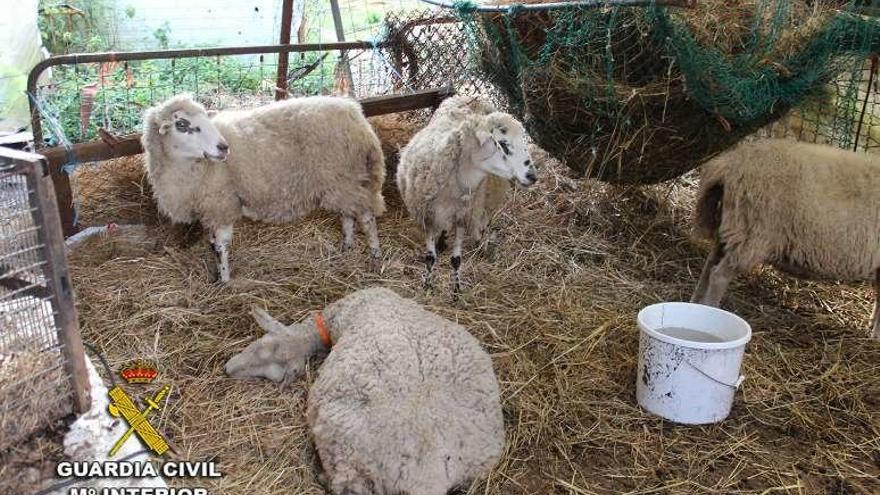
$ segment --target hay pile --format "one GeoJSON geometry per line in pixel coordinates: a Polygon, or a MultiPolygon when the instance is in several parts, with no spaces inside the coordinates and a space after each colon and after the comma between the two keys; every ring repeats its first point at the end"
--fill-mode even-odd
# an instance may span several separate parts
{"type": "Polygon", "coordinates": [[[854,69],[876,40],[880,27],[853,17],[833,17],[834,2],[812,2],[805,0],[699,0],[693,8],[646,8],[572,9],[502,13],[459,12],[472,31],[472,45],[481,74],[503,94],[514,113],[521,115],[536,142],[576,172],[610,182],[648,184],[678,177],[776,119],[835,74],[854,69]]]}
{"type": "Polygon", "coordinates": [[[39,435],[34,436],[27,440],[12,444],[9,449],[0,452],[0,493],[12,495],[33,495],[48,486],[47,480],[55,480],[57,463],[65,459],[62,446],[63,436],[67,429],[65,421],[57,421],[46,425],[39,435]]]}
{"type": "Polygon", "coordinates": [[[14,352],[0,353],[0,432],[0,453],[27,439],[32,434],[49,426],[59,419],[71,413],[73,403],[69,383],[63,369],[61,356],[59,350],[44,351],[36,349],[21,349],[14,352]]]}
{"type": "MultiPolygon", "coordinates": [[[[500,239],[467,253],[462,273],[468,286],[459,304],[451,303],[448,261],[438,271],[435,292],[425,295],[420,284],[422,239],[401,208],[393,208],[378,222],[385,255],[380,272],[369,272],[365,246],[341,254],[338,219],[321,214],[297,225],[273,226],[242,222],[234,238],[234,280],[227,288],[207,283],[208,247],[202,243],[132,258],[110,258],[100,251],[81,250],[70,258],[84,338],[103,350],[114,369],[138,357],[158,362],[161,373],[157,381],[173,385],[167,408],[153,423],[168,437],[179,459],[217,459],[225,478],[198,482],[223,495],[324,493],[304,417],[305,397],[314,372],[284,389],[266,381],[244,382],[227,379],[221,370],[226,360],[261,333],[246,311],[256,303],[288,323],[361,287],[386,286],[467,327],[491,352],[501,386],[508,446],[502,460],[489,478],[478,482],[468,493],[754,493],[794,491],[805,493],[878,493],[880,484],[880,344],[866,339],[872,299],[868,287],[801,282],[765,270],[734,282],[726,306],[744,316],[756,331],[744,361],[745,382],[730,419],[717,426],[685,427],[667,423],[638,409],[634,397],[638,342],[634,316],[641,307],[655,302],[688,299],[706,251],[688,236],[694,187],[692,177],[635,192],[569,179],[563,166],[536,153],[543,177],[533,189],[519,189],[493,223],[500,239]]],[[[92,203],[87,195],[81,203],[84,216],[92,203]]]]}

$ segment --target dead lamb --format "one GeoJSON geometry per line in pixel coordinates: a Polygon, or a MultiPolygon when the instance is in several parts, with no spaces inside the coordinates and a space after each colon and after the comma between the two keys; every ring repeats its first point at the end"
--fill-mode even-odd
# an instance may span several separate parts
{"type": "Polygon", "coordinates": [[[148,175],[159,209],[177,224],[199,221],[211,232],[211,242],[218,259],[220,281],[230,281],[229,249],[234,225],[242,216],[268,222],[292,222],[319,208],[339,213],[341,217],[344,249],[352,246],[355,218],[359,221],[368,238],[370,253],[375,261],[381,255],[375,219],[386,210],[381,190],[385,175],[384,160],[379,141],[356,101],[347,98],[317,97],[291,99],[247,110],[223,111],[212,115],[186,95],[179,95],[145,112],[143,138],[148,175]]]}
{"type": "Polygon", "coordinates": [[[453,268],[455,293],[460,291],[460,270],[462,245],[469,230],[480,232],[486,226],[486,204],[499,201],[486,198],[497,194],[487,189],[487,178],[491,175],[507,180],[515,179],[524,186],[530,186],[537,181],[535,169],[528,154],[525,140],[526,134],[522,124],[509,114],[495,111],[487,101],[472,102],[466,97],[452,97],[442,103],[427,126],[416,134],[402,150],[396,177],[399,191],[408,211],[424,233],[426,248],[425,261],[426,265],[425,282],[430,287],[432,270],[437,258],[436,240],[445,232],[454,233],[451,263],[453,268]]]}
{"type": "Polygon", "coordinates": [[[371,288],[348,295],[299,323],[285,326],[261,310],[253,310],[256,321],[268,333],[228,361],[224,370],[232,377],[262,377],[279,382],[299,377],[309,357],[333,346],[308,394],[307,419],[331,490],[336,494],[441,495],[472,480],[491,469],[502,455],[504,433],[498,386],[489,357],[474,337],[461,327],[384,288],[371,288]]]}
{"type": "Polygon", "coordinates": [[[775,139],[766,139],[742,144],[704,165],[696,211],[696,230],[703,237],[714,240],[714,247],[708,258],[691,301],[718,306],[736,273],[747,271],[763,263],[769,263],[783,271],[800,277],[845,280],[875,280],[875,302],[872,327],[874,339],[880,339],[880,302],[876,298],[880,291],[880,190],[880,159],[870,154],[852,152],[826,146],[775,139]]]}

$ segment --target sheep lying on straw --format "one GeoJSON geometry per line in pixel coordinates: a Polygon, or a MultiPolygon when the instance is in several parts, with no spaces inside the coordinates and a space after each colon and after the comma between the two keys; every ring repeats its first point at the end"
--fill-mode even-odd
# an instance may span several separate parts
{"type": "MultiPolygon", "coordinates": [[[[813,144],[768,139],[742,144],[704,166],[697,206],[696,227],[701,236],[715,240],[715,245],[706,262],[692,301],[712,305],[719,304],[731,279],[738,273],[767,262],[782,270],[799,276],[848,280],[876,279],[875,289],[880,293],[880,205],[880,160],[873,156],[813,144]]],[[[873,335],[880,340],[880,305],[876,300],[873,318],[873,335]]]]}
{"type": "Polygon", "coordinates": [[[242,217],[273,222],[292,222],[318,208],[341,213],[344,249],[352,246],[355,218],[359,220],[368,238],[371,256],[377,260],[381,255],[375,218],[383,213],[385,208],[381,190],[385,175],[384,160],[378,139],[355,101],[343,98],[317,97],[286,100],[250,110],[221,112],[211,116],[187,95],[179,95],[146,112],[143,137],[148,177],[160,210],[177,223],[200,221],[211,233],[211,241],[218,258],[221,282],[230,280],[229,249],[234,223],[242,217]]]}
{"type": "Polygon", "coordinates": [[[431,273],[437,258],[436,240],[445,232],[455,232],[451,262],[454,272],[454,286],[457,293],[460,289],[460,270],[462,245],[467,233],[479,237],[487,225],[491,210],[498,207],[503,200],[503,191],[497,181],[488,182],[486,177],[493,176],[507,180],[515,178],[526,187],[535,184],[537,177],[527,151],[523,126],[509,114],[498,112],[487,102],[463,97],[452,97],[443,102],[427,126],[415,135],[402,151],[396,177],[401,196],[409,212],[424,232],[426,245],[426,285],[430,285],[431,273]]]}
{"type": "Polygon", "coordinates": [[[504,435],[498,385],[489,358],[476,339],[460,326],[424,309],[420,305],[381,287],[358,291],[327,306],[323,313],[318,313],[297,324],[285,326],[259,309],[253,315],[267,334],[228,361],[224,370],[232,377],[264,377],[278,382],[301,375],[308,358],[332,343],[332,348],[308,394],[307,419],[332,492],[339,494],[412,494],[443,495],[453,488],[468,482],[492,468],[502,454],[504,435]]]}

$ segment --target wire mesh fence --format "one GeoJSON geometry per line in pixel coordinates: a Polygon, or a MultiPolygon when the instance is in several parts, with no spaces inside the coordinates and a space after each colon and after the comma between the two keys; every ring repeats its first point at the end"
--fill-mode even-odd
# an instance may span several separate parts
{"type": "Polygon", "coordinates": [[[60,237],[51,233],[60,229],[54,209],[54,202],[40,157],[0,148],[0,451],[7,448],[73,411],[80,411],[89,400],[79,374],[74,380],[72,375],[84,370],[84,358],[76,329],[68,326],[75,318],[69,292],[59,287],[58,280],[67,281],[60,237]]]}
{"type": "Polygon", "coordinates": [[[760,135],[765,136],[792,138],[801,141],[826,144],[856,151],[876,152],[880,144],[880,89],[877,82],[878,60],[876,55],[872,55],[860,66],[853,67],[853,70],[839,77],[805,100],[803,104],[793,109],[781,119],[761,130],[760,135]]]}
{"type": "MultiPolygon", "coordinates": [[[[55,67],[53,80],[48,84],[37,86],[34,97],[43,119],[43,128],[48,130],[46,145],[83,142],[97,138],[99,127],[113,134],[126,134],[138,131],[144,110],[170,96],[184,92],[191,93],[209,108],[231,108],[252,106],[273,100],[276,92],[277,54],[266,53],[258,55],[221,55],[209,57],[200,56],[120,62],[110,60],[94,63],[79,63],[55,67]]],[[[288,96],[298,96],[345,93],[357,97],[382,95],[394,90],[393,73],[385,55],[378,49],[348,50],[348,62],[355,84],[351,89],[341,81],[338,52],[321,50],[292,54],[288,63],[288,96]]]]}
{"type": "MultiPolygon", "coordinates": [[[[32,91],[33,102],[40,114],[45,146],[67,145],[99,138],[99,129],[118,135],[138,132],[142,115],[145,109],[175,94],[183,92],[191,93],[209,108],[232,108],[253,106],[273,100],[277,89],[278,53],[249,54],[205,56],[197,54],[167,58],[157,52],[153,59],[125,61],[112,52],[93,62],[81,62],[74,58],[72,62],[53,66],[53,76],[47,83],[36,85],[32,91]]],[[[468,56],[464,48],[464,33],[456,19],[429,9],[404,12],[390,12],[376,27],[376,35],[359,49],[347,50],[344,62],[338,50],[322,49],[330,44],[316,43],[314,50],[290,55],[287,71],[287,96],[301,96],[327,94],[346,94],[358,98],[408,92],[453,84],[457,91],[468,94],[482,94],[490,92],[490,87],[471,72],[468,56]],[[351,80],[346,79],[342,70],[351,70],[351,80]]]]}

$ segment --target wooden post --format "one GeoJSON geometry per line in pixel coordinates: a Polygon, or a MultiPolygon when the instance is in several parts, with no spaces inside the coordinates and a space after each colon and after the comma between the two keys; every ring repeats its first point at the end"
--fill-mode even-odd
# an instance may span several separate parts
{"type": "Polygon", "coordinates": [[[91,407],[90,386],[85,361],[85,354],[78,325],[78,321],[64,247],[64,235],[59,215],[53,183],[45,158],[35,155],[38,161],[33,162],[33,167],[27,174],[28,185],[32,192],[31,203],[39,206],[34,209],[34,219],[38,229],[38,239],[44,247],[43,251],[45,256],[44,272],[47,283],[53,294],[54,317],[65,363],[65,370],[69,377],[73,393],[74,411],[79,414],[87,412],[91,407]]]}
{"type": "MultiPolygon", "coordinates": [[[[285,99],[287,95],[287,76],[288,70],[289,52],[281,52],[278,56],[275,99],[280,100],[285,99]]],[[[283,0],[282,8],[280,37],[279,44],[290,44],[293,7],[294,0],[283,0]]]]}
{"type": "MultiPolygon", "coordinates": [[[[337,37],[337,41],[341,42],[345,41],[344,29],[341,16],[341,11],[339,5],[338,0],[330,0],[331,10],[333,17],[335,29],[337,37]]],[[[350,66],[346,50],[340,50],[340,54],[339,63],[343,70],[348,83],[348,87],[353,94],[354,91],[354,84],[350,66]]]]}
{"type": "Polygon", "coordinates": [[[73,194],[70,182],[69,176],[63,171],[61,166],[54,166],[50,171],[51,180],[53,184],[53,188],[57,194],[57,200],[56,204],[58,208],[59,220],[63,234],[66,238],[76,233],[79,229],[75,222],[75,212],[73,200],[73,194]]]}

